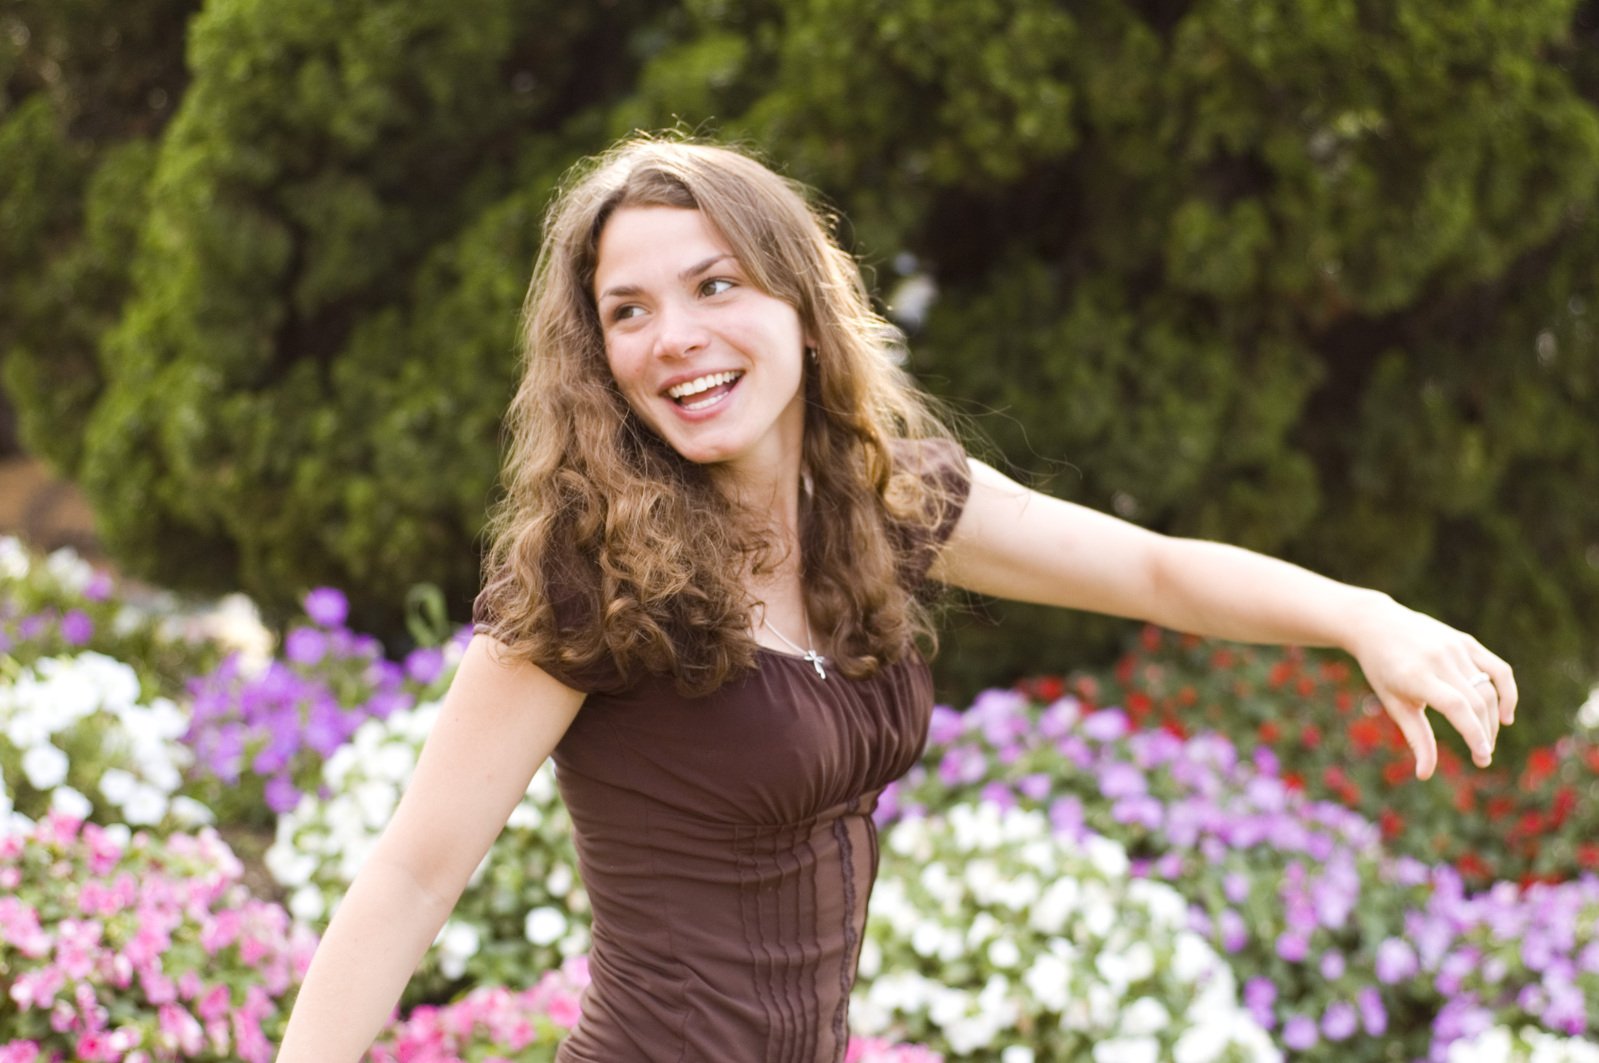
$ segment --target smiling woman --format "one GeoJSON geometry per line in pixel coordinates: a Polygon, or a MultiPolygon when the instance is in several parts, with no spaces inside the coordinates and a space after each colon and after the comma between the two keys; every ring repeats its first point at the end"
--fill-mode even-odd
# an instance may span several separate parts
{"type": "Polygon", "coordinates": [[[330,927],[299,997],[280,1061],[358,1059],[538,767],[553,755],[593,913],[592,977],[579,1026],[559,1050],[560,1061],[723,1059],[838,1063],[848,1044],[848,1010],[879,853],[872,814],[883,788],[910,769],[926,739],[932,704],[925,602],[933,583],[1240,639],[1343,646],[1353,654],[1410,743],[1424,778],[1437,760],[1427,707],[1443,713],[1485,765],[1517,699],[1510,667],[1470,637],[1374,593],[1222,544],[1173,539],[1025,489],[962,452],[896,361],[898,334],[872,311],[860,272],[799,188],[742,153],[707,145],[635,139],[582,166],[552,207],[526,307],[525,374],[508,416],[512,440],[471,642],[403,800],[330,927]]]}
{"type": "Polygon", "coordinates": [[[802,384],[803,349],[810,346],[794,306],[757,288],[725,240],[700,211],[673,207],[629,207],[612,214],[600,238],[594,283],[608,366],[620,392],[637,416],[686,459],[713,467],[716,476],[730,483],[742,476],[750,483],[798,482],[804,415],[802,384]]]}

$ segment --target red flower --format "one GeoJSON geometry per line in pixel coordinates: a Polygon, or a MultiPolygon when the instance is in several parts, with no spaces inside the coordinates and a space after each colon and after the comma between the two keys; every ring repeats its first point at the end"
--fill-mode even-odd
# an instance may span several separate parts
{"type": "Polygon", "coordinates": [[[1276,744],[1281,735],[1279,726],[1272,720],[1261,723],[1258,729],[1259,738],[1262,743],[1268,745],[1276,744]]]}
{"type": "Polygon", "coordinates": [[[1309,698],[1316,692],[1316,685],[1313,679],[1308,676],[1302,676],[1299,680],[1297,686],[1298,693],[1303,697],[1309,698]]]}
{"type": "Polygon", "coordinates": [[[1587,842],[1579,845],[1577,849],[1578,862],[1586,868],[1599,869],[1599,843],[1587,842]]]}
{"type": "Polygon", "coordinates": [[[1300,741],[1308,749],[1317,749],[1321,743],[1322,735],[1318,728],[1312,724],[1308,724],[1301,730],[1300,741]]]}
{"type": "Polygon", "coordinates": [[[1303,792],[1305,788],[1304,780],[1298,773],[1285,773],[1282,778],[1285,785],[1291,790],[1297,792],[1303,792]]]}
{"type": "Polygon", "coordinates": [[[1474,852],[1468,852],[1459,858],[1456,864],[1458,870],[1465,876],[1470,878],[1485,879],[1493,877],[1492,869],[1474,852]]]}
{"type": "Polygon", "coordinates": [[[1154,625],[1145,625],[1140,634],[1140,642],[1146,650],[1156,650],[1162,645],[1162,630],[1154,625]]]}
{"type": "Polygon", "coordinates": [[[1351,723],[1349,731],[1351,739],[1358,753],[1365,754],[1377,748],[1382,742],[1383,730],[1377,718],[1364,716],[1351,723]]]}
{"type": "Polygon", "coordinates": [[[1147,718],[1151,711],[1152,707],[1151,699],[1141,691],[1134,691],[1126,697],[1126,707],[1131,716],[1137,721],[1141,723],[1147,718]]]}
{"type": "Polygon", "coordinates": [[[1295,672],[1295,663],[1287,660],[1281,660],[1271,667],[1268,677],[1268,683],[1273,688],[1281,688],[1295,672]]]}
{"type": "Polygon", "coordinates": [[[1237,659],[1236,655],[1232,650],[1224,648],[1216,650],[1211,659],[1211,666],[1216,669],[1228,669],[1233,667],[1237,659]]]}
{"type": "Polygon", "coordinates": [[[1552,747],[1539,747],[1529,754],[1522,782],[1523,789],[1533,790],[1559,769],[1559,757],[1552,747]]]}
{"type": "Polygon", "coordinates": [[[1383,769],[1384,781],[1391,785],[1396,785],[1402,783],[1410,777],[1413,770],[1411,765],[1404,761],[1394,760],[1385,765],[1383,769]]]}
{"type": "Polygon", "coordinates": [[[1380,815],[1379,821],[1382,832],[1385,839],[1392,839],[1398,836],[1403,830],[1403,819],[1391,809],[1384,809],[1380,815]]]}
{"type": "Polygon", "coordinates": [[[1185,684],[1179,691],[1176,699],[1178,704],[1185,707],[1194,705],[1198,698],[1197,690],[1192,686],[1185,684]]]}
{"type": "Polygon", "coordinates": [[[1476,803],[1476,797],[1470,785],[1457,787],[1454,792],[1453,797],[1454,806],[1459,812],[1468,813],[1474,810],[1476,803]]]}

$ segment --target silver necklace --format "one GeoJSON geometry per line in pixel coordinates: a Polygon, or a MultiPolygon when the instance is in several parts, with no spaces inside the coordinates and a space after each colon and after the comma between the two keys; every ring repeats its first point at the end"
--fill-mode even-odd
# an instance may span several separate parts
{"type": "MultiPolygon", "coordinates": [[[[762,612],[762,624],[783,642],[801,655],[804,660],[813,666],[819,679],[823,680],[827,678],[824,666],[826,659],[813,648],[802,647],[772,625],[763,607],[762,612]]],[[[806,620],[806,630],[807,642],[813,641],[807,613],[806,620]]]]}

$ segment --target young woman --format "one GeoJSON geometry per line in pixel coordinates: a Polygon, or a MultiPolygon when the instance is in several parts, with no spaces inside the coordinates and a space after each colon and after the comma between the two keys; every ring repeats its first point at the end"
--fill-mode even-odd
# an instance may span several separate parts
{"type": "Polygon", "coordinates": [[[666,1060],[831,1061],[843,1059],[849,998],[877,856],[871,814],[878,792],[918,758],[931,706],[924,589],[937,582],[997,596],[1112,614],[1221,638],[1342,647],[1355,656],[1428,778],[1437,760],[1427,707],[1444,715],[1485,766],[1517,700],[1511,668],[1471,637],[1377,594],[1219,543],[1168,538],[1024,488],[959,451],[895,361],[895,330],[872,312],[857,264],[837,246],[803,191],[743,154],[719,147],[635,139],[588,163],[552,206],[526,309],[525,374],[509,415],[513,438],[474,634],[404,800],[330,925],[293,1010],[280,1061],[357,1061],[385,1021],[411,973],[542,761],[554,754],[593,911],[592,979],[581,1024],[559,1053],[564,1063],[666,1060]]]}

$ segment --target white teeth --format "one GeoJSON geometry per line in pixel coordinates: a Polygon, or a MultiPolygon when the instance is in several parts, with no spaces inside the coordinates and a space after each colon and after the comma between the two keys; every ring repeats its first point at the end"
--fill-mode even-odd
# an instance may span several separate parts
{"type": "Polygon", "coordinates": [[[669,388],[666,393],[676,401],[731,382],[739,378],[742,374],[735,371],[726,371],[705,375],[669,388]]]}

